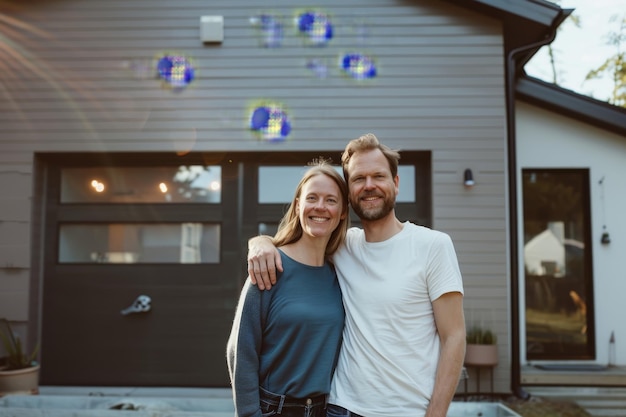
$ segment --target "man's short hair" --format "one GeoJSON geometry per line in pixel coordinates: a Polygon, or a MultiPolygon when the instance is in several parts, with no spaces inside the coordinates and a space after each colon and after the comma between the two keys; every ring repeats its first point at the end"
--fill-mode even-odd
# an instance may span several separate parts
{"type": "Polygon", "coordinates": [[[351,158],[355,153],[379,149],[387,159],[392,177],[394,179],[397,175],[400,156],[398,151],[394,150],[383,144],[381,144],[377,137],[373,133],[368,133],[350,141],[346,146],[341,158],[342,166],[345,180],[348,181],[349,175],[347,168],[351,158]]]}

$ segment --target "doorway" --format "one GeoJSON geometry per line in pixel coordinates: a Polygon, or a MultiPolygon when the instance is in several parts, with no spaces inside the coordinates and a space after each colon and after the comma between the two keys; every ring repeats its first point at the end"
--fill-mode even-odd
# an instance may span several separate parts
{"type": "Polygon", "coordinates": [[[586,360],[595,359],[595,338],[590,221],[589,172],[585,169],[523,169],[523,178],[525,297],[526,349],[527,360],[586,360]]]}

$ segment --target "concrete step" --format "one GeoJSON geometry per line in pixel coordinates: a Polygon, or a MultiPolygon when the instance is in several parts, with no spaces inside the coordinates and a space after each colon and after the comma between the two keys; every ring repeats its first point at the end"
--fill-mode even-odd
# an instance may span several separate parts
{"type": "Polygon", "coordinates": [[[575,401],[590,414],[596,417],[626,417],[626,398],[620,400],[612,399],[597,399],[593,400],[587,399],[579,400],[575,401]]]}
{"type": "Polygon", "coordinates": [[[61,387],[43,389],[43,395],[10,395],[0,398],[0,417],[232,417],[234,413],[231,390],[202,390],[166,388],[162,389],[122,388],[73,388],[61,387]]]}
{"type": "Polygon", "coordinates": [[[622,387],[533,387],[528,390],[534,396],[550,399],[571,401],[576,403],[587,411],[592,417],[626,417],[626,388],[622,387]]]}
{"type": "MultiPolygon", "coordinates": [[[[150,398],[99,398],[64,396],[13,396],[0,398],[0,417],[233,417],[234,413],[231,402],[227,405],[214,399],[204,399],[200,401],[192,401],[169,398],[160,399],[150,398]],[[110,409],[105,407],[118,405],[132,405],[135,409],[110,409]],[[189,408],[174,410],[174,406],[189,408]]],[[[516,413],[499,403],[487,402],[452,402],[447,417],[466,417],[471,416],[494,417],[521,417],[516,413]]]]}
{"type": "Polygon", "coordinates": [[[157,410],[145,411],[105,410],[79,410],[57,409],[10,408],[6,409],[0,408],[0,417],[233,417],[233,412],[222,412],[200,411],[195,412],[173,411],[155,411],[157,410]]]}
{"type": "Polygon", "coordinates": [[[198,411],[214,411],[225,412],[233,410],[232,398],[205,398],[171,397],[158,398],[152,397],[95,397],[91,396],[47,395],[10,395],[0,399],[0,407],[5,408],[65,409],[76,410],[85,409],[108,410],[136,410],[185,411],[189,412],[198,411]]]}

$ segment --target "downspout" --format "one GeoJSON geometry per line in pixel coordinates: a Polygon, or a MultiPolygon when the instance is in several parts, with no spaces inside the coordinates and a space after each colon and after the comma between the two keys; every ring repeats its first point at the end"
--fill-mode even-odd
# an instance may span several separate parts
{"type": "Polygon", "coordinates": [[[548,36],[543,40],[511,50],[507,55],[506,64],[506,100],[507,134],[508,179],[509,199],[511,279],[511,385],[512,393],[519,398],[526,400],[531,396],[521,387],[520,337],[519,314],[519,291],[518,232],[517,211],[518,207],[517,194],[516,132],[515,117],[515,83],[517,72],[515,60],[520,53],[549,44],[555,39],[558,26],[571,11],[564,15],[564,10],[560,10],[558,16],[553,20],[551,30],[548,36]]]}

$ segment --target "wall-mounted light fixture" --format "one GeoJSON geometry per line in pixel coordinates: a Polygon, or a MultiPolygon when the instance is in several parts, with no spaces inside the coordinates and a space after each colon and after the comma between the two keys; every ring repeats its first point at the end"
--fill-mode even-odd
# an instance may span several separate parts
{"type": "Polygon", "coordinates": [[[464,171],[464,185],[466,188],[470,188],[474,186],[476,184],[475,183],[471,169],[470,170],[469,168],[464,171]]]}

